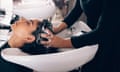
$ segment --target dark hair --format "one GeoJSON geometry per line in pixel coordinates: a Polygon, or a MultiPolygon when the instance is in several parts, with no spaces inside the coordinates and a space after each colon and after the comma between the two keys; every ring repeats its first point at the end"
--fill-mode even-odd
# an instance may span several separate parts
{"type": "Polygon", "coordinates": [[[40,41],[43,40],[47,41],[49,39],[43,38],[39,35],[42,33],[46,33],[44,30],[47,28],[48,29],[52,32],[53,32],[52,28],[52,24],[47,20],[46,19],[41,22],[37,22],[39,23],[35,31],[31,33],[35,36],[36,40],[35,38],[36,42],[36,43],[40,44],[40,41]]]}

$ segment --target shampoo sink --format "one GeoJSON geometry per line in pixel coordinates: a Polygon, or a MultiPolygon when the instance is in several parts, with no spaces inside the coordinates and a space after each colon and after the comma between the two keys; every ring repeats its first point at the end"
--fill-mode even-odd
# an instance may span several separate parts
{"type": "MultiPolygon", "coordinates": [[[[9,48],[2,50],[1,54],[4,59],[10,62],[18,64],[29,68],[34,70],[38,72],[67,72],[71,70],[75,69],[79,67],[81,67],[88,62],[93,59],[98,49],[98,44],[94,44],[96,45],[87,46],[81,47],[83,48],[74,49],[65,51],[61,50],[61,52],[57,53],[47,54],[31,55],[28,54],[23,52],[18,48],[9,48]]],[[[81,28],[80,26],[80,29],[83,29],[81,30],[85,29],[86,31],[90,31],[89,27],[83,27],[81,28]]],[[[80,22],[79,24],[75,24],[79,29],[78,25],[86,26],[85,24],[80,22]]],[[[67,33],[66,31],[64,32],[60,34],[62,36],[63,33],[65,34],[67,33]]],[[[65,37],[64,35],[63,37],[65,37]]]]}

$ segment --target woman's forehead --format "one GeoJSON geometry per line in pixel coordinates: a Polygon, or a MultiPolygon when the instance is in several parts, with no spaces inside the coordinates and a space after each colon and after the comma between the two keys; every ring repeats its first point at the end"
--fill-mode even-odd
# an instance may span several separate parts
{"type": "Polygon", "coordinates": [[[34,21],[30,20],[28,21],[19,23],[18,27],[20,24],[21,26],[33,29],[33,28],[37,28],[37,25],[34,21]]]}

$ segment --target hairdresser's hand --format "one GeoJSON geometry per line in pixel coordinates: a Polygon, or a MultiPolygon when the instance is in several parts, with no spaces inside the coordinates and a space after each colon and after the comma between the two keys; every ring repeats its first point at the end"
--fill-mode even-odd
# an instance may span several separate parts
{"type": "Polygon", "coordinates": [[[42,41],[39,43],[43,44],[45,47],[49,47],[62,48],[69,48],[73,47],[71,43],[71,40],[69,39],[65,39],[58,36],[54,35],[49,31],[48,32],[50,33],[44,34],[45,33],[41,34],[41,37],[46,38],[49,40],[47,41],[42,41]]]}
{"type": "Polygon", "coordinates": [[[54,26],[53,28],[53,32],[56,34],[62,31],[67,28],[67,24],[63,22],[61,22],[58,26],[54,26]]]}

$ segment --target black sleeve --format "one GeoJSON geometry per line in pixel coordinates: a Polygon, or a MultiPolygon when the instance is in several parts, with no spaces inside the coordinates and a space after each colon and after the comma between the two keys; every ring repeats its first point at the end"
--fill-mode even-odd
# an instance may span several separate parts
{"type": "Polygon", "coordinates": [[[80,36],[72,37],[71,36],[71,41],[73,45],[75,48],[79,48],[83,46],[89,45],[96,44],[99,42],[99,28],[95,29],[95,30],[88,33],[86,33],[80,36]]]}
{"type": "Polygon", "coordinates": [[[108,42],[113,40],[110,39],[115,39],[117,36],[119,31],[118,26],[119,28],[118,24],[120,24],[119,21],[119,13],[117,7],[118,9],[118,6],[114,4],[117,4],[112,2],[107,1],[109,2],[104,1],[103,8],[101,14],[97,23],[97,28],[94,30],[88,33],[81,36],[76,37],[72,37],[71,39],[72,43],[75,48],[79,48],[83,46],[90,45],[98,43],[108,43],[108,42]]]}
{"type": "Polygon", "coordinates": [[[74,7],[68,14],[63,21],[64,22],[69,26],[67,27],[69,27],[74,24],[75,21],[77,21],[83,11],[82,10],[80,4],[80,0],[76,0],[76,3],[74,7]]]}
{"type": "Polygon", "coordinates": [[[102,10],[101,14],[97,23],[97,25],[96,29],[92,30],[92,31],[82,35],[74,37],[71,37],[71,41],[73,45],[75,48],[79,48],[83,46],[96,44],[100,42],[102,40],[100,39],[105,39],[106,35],[107,37],[107,32],[110,32],[108,30],[109,28],[108,23],[109,25],[109,21],[108,18],[105,17],[109,15],[106,14],[108,14],[106,10],[105,11],[106,8],[102,10]]]}

